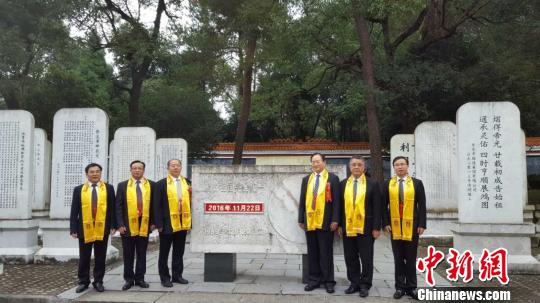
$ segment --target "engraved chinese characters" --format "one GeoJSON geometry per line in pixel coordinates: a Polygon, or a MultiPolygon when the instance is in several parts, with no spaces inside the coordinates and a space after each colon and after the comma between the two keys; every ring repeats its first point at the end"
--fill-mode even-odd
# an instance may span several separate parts
{"type": "Polygon", "coordinates": [[[34,118],[29,112],[20,110],[1,110],[0,115],[0,185],[2,189],[0,192],[0,219],[27,219],[31,218],[31,207],[33,200],[33,160],[34,156],[33,152],[34,122],[34,118]]]}
{"type": "MultiPolygon", "coordinates": [[[[306,249],[304,232],[297,226],[299,193],[302,178],[311,169],[305,166],[289,165],[233,166],[194,165],[192,175],[194,200],[192,205],[193,219],[194,224],[191,234],[191,251],[210,253],[252,253],[256,252],[279,253],[305,253],[306,249]]],[[[327,165],[328,170],[335,173],[342,179],[346,176],[345,165],[327,165]]],[[[342,246],[338,243],[334,249],[338,252],[342,246]]]]}
{"type": "Polygon", "coordinates": [[[523,223],[523,218],[523,172],[523,136],[520,127],[520,114],[518,108],[511,102],[476,102],[463,105],[457,112],[459,164],[459,221],[465,223],[523,223]]]}
{"type": "Polygon", "coordinates": [[[0,110],[0,117],[0,248],[0,261],[31,262],[38,247],[37,238],[38,227],[36,221],[32,219],[32,208],[34,189],[33,166],[34,158],[34,119],[31,113],[21,110],[0,110]]]}
{"type": "Polygon", "coordinates": [[[422,180],[424,184],[426,193],[426,205],[428,209],[454,209],[457,207],[456,186],[457,169],[456,140],[456,126],[454,123],[445,121],[438,121],[434,122],[424,122],[417,126],[415,130],[416,177],[422,180]]]}
{"type": "Polygon", "coordinates": [[[108,131],[108,116],[103,110],[96,108],[85,108],[69,109],[65,108],[58,111],[54,116],[53,135],[53,145],[51,191],[51,203],[50,218],[68,218],[70,210],[73,188],[85,181],[84,169],[86,165],[92,162],[100,164],[105,172],[107,171],[108,131]]]}

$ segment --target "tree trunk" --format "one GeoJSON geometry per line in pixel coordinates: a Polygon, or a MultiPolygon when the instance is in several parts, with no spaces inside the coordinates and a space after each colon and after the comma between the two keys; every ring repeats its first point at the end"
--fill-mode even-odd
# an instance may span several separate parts
{"type": "Polygon", "coordinates": [[[251,90],[252,84],[253,70],[254,58],[257,38],[256,36],[252,36],[248,39],[244,63],[243,87],[242,106],[241,114],[238,123],[235,140],[235,147],[233,160],[233,164],[241,164],[246,131],[248,121],[250,113],[252,92],[251,90]]]}
{"type": "Polygon", "coordinates": [[[134,74],[133,78],[132,87],[129,92],[130,96],[129,101],[129,126],[138,126],[140,121],[139,120],[139,111],[140,99],[144,78],[137,75],[136,77],[134,74]]]}
{"type": "Polygon", "coordinates": [[[366,110],[368,127],[369,143],[371,157],[370,162],[372,176],[376,178],[379,182],[383,182],[383,166],[381,148],[381,141],[378,117],[374,94],[376,90],[374,76],[373,55],[371,47],[368,25],[360,10],[355,10],[356,13],[354,17],[356,29],[361,48],[362,66],[362,75],[364,86],[364,93],[366,104],[366,110]]]}

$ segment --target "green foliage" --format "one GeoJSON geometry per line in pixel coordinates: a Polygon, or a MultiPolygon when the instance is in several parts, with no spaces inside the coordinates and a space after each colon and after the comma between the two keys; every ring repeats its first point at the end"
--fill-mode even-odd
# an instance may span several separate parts
{"type": "MultiPolygon", "coordinates": [[[[111,25],[105,15],[92,15],[105,1],[74,1],[2,0],[0,7],[0,95],[4,100],[3,109],[12,101],[35,114],[37,126],[45,128],[50,134],[53,115],[59,108],[98,106],[109,113],[111,130],[128,125],[129,94],[125,91],[137,69],[146,59],[151,61],[141,92],[140,115],[141,124],[153,127],[159,137],[182,137],[188,140],[193,156],[201,156],[215,141],[234,139],[240,109],[242,58],[247,37],[257,35],[251,117],[248,124],[246,141],[266,141],[276,138],[305,139],[319,137],[342,141],[366,141],[368,137],[364,98],[366,91],[362,82],[360,48],[352,14],[359,12],[368,18],[375,63],[376,97],[383,145],[387,145],[392,134],[410,132],[424,120],[454,120],[457,108],[465,102],[510,100],[521,109],[523,128],[528,136],[540,136],[540,68],[540,2],[492,0],[471,19],[465,21],[450,35],[423,48],[418,48],[436,28],[427,28],[424,23],[389,53],[387,46],[413,25],[428,2],[423,0],[392,1],[388,0],[365,1],[347,0],[320,1],[310,0],[262,1],[233,0],[229,1],[206,0],[189,2],[188,24],[170,18],[168,31],[162,30],[157,40],[151,39],[152,23],[131,24],[114,17],[116,28],[105,37],[101,30],[111,25]],[[68,19],[82,20],[81,16],[90,16],[81,22],[88,31],[80,41],[69,37],[68,19]],[[229,116],[223,122],[214,108],[219,103],[229,116]],[[111,65],[105,62],[105,46],[115,58],[111,65]],[[383,20],[387,20],[387,33],[383,29],[383,20]]],[[[445,25],[450,25],[457,21],[471,1],[447,1],[445,25]]],[[[180,1],[169,0],[167,13],[174,15],[180,1]]],[[[156,2],[140,0],[143,8],[154,7],[156,2]]]]}

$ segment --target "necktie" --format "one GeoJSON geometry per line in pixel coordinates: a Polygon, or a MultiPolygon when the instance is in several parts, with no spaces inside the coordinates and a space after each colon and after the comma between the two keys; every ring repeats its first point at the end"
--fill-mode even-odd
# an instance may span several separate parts
{"type": "Polygon", "coordinates": [[[354,180],[353,195],[353,204],[354,206],[356,202],[357,190],[358,180],[356,179],[354,180]]]}
{"type": "Polygon", "coordinates": [[[92,186],[91,202],[92,208],[92,214],[94,221],[96,217],[97,207],[98,198],[97,191],[97,187],[96,189],[97,184],[93,183],[92,186]]]}
{"type": "Polygon", "coordinates": [[[142,191],[140,187],[140,180],[137,180],[136,183],[136,187],[137,205],[138,215],[139,217],[142,215],[143,203],[143,198],[142,191]]]}
{"type": "Polygon", "coordinates": [[[316,201],[318,192],[319,180],[320,175],[318,174],[317,173],[315,183],[313,188],[313,192],[312,209],[315,210],[316,208],[316,201]]]}
{"type": "Polygon", "coordinates": [[[399,187],[398,194],[399,202],[400,218],[404,217],[403,216],[403,206],[404,198],[403,179],[400,179],[399,182],[399,187]]]}
{"type": "Polygon", "coordinates": [[[177,198],[179,202],[179,211],[181,214],[182,210],[182,186],[178,177],[176,180],[177,198]]]}

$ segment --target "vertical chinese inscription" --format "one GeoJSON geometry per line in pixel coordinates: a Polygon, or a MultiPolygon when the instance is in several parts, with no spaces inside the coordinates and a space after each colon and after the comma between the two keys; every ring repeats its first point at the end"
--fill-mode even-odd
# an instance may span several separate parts
{"type": "Polygon", "coordinates": [[[63,181],[64,185],[64,207],[70,207],[72,198],[71,194],[74,187],[81,183],[81,174],[84,173],[84,168],[88,161],[84,159],[99,159],[99,141],[95,139],[99,137],[99,129],[95,129],[95,121],[85,120],[70,120],[64,122],[63,160],[64,170],[64,176],[63,181]]]}
{"type": "MultiPolygon", "coordinates": [[[[481,115],[479,118],[479,136],[478,140],[479,150],[479,159],[478,164],[480,171],[479,179],[480,189],[480,208],[487,209],[493,207],[497,209],[503,208],[503,182],[501,177],[503,173],[502,156],[502,147],[501,143],[503,119],[501,115],[497,114],[493,115],[481,115]]],[[[475,143],[472,143],[472,150],[475,150],[475,143]]],[[[473,182],[477,181],[475,177],[473,182]]]]}
{"type": "Polygon", "coordinates": [[[20,152],[21,141],[20,130],[18,121],[0,121],[0,182],[2,189],[2,193],[0,196],[0,209],[13,208],[17,208],[17,195],[20,179],[21,157],[20,152]]]}
{"type": "Polygon", "coordinates": [[[456,185],[457,171],[456,132],[456,126],[452,122],[442,121],[421,123],[415,130],[416,176],[423,181],[425,186],[427,209],[455,209],[457,205],[456,185]]]}
{"type": "Polygon", "coordinates": [[[33,117],[29,112],[21,110],[1,110],[0,115],[0,219],[27,219],[31,217],[31,204],[33,200],[33,174],[34,148],[33,143],[34,121],[33,117]]]}
{"type": "Polygon", "coordinates": [[[523,162],[524,154],[518,151],[523,150],[522,133],[520,126],[519,111],[515,105],[509,102],[477,102],[464,104],[458,112],[459,162],[459,182],[458,186],[459,198],[459,212],[460,222],[469,223],[519,223],[523,221],[522,209],[524,169],[523,162]]]}
{"type": "Polygon", "coordinates": [[[108,118],[105,112],[96,108],[81,108],[77,109],[61,109],[54,116],[53,137],[52,176],[51,183],[51,207],[50,214],[51,218],[68,218],[71,205],[73,188],[85,180],[84,167],[92,162],[100,164],[105,172],[107,171],[108,131],[108,118]]]}

